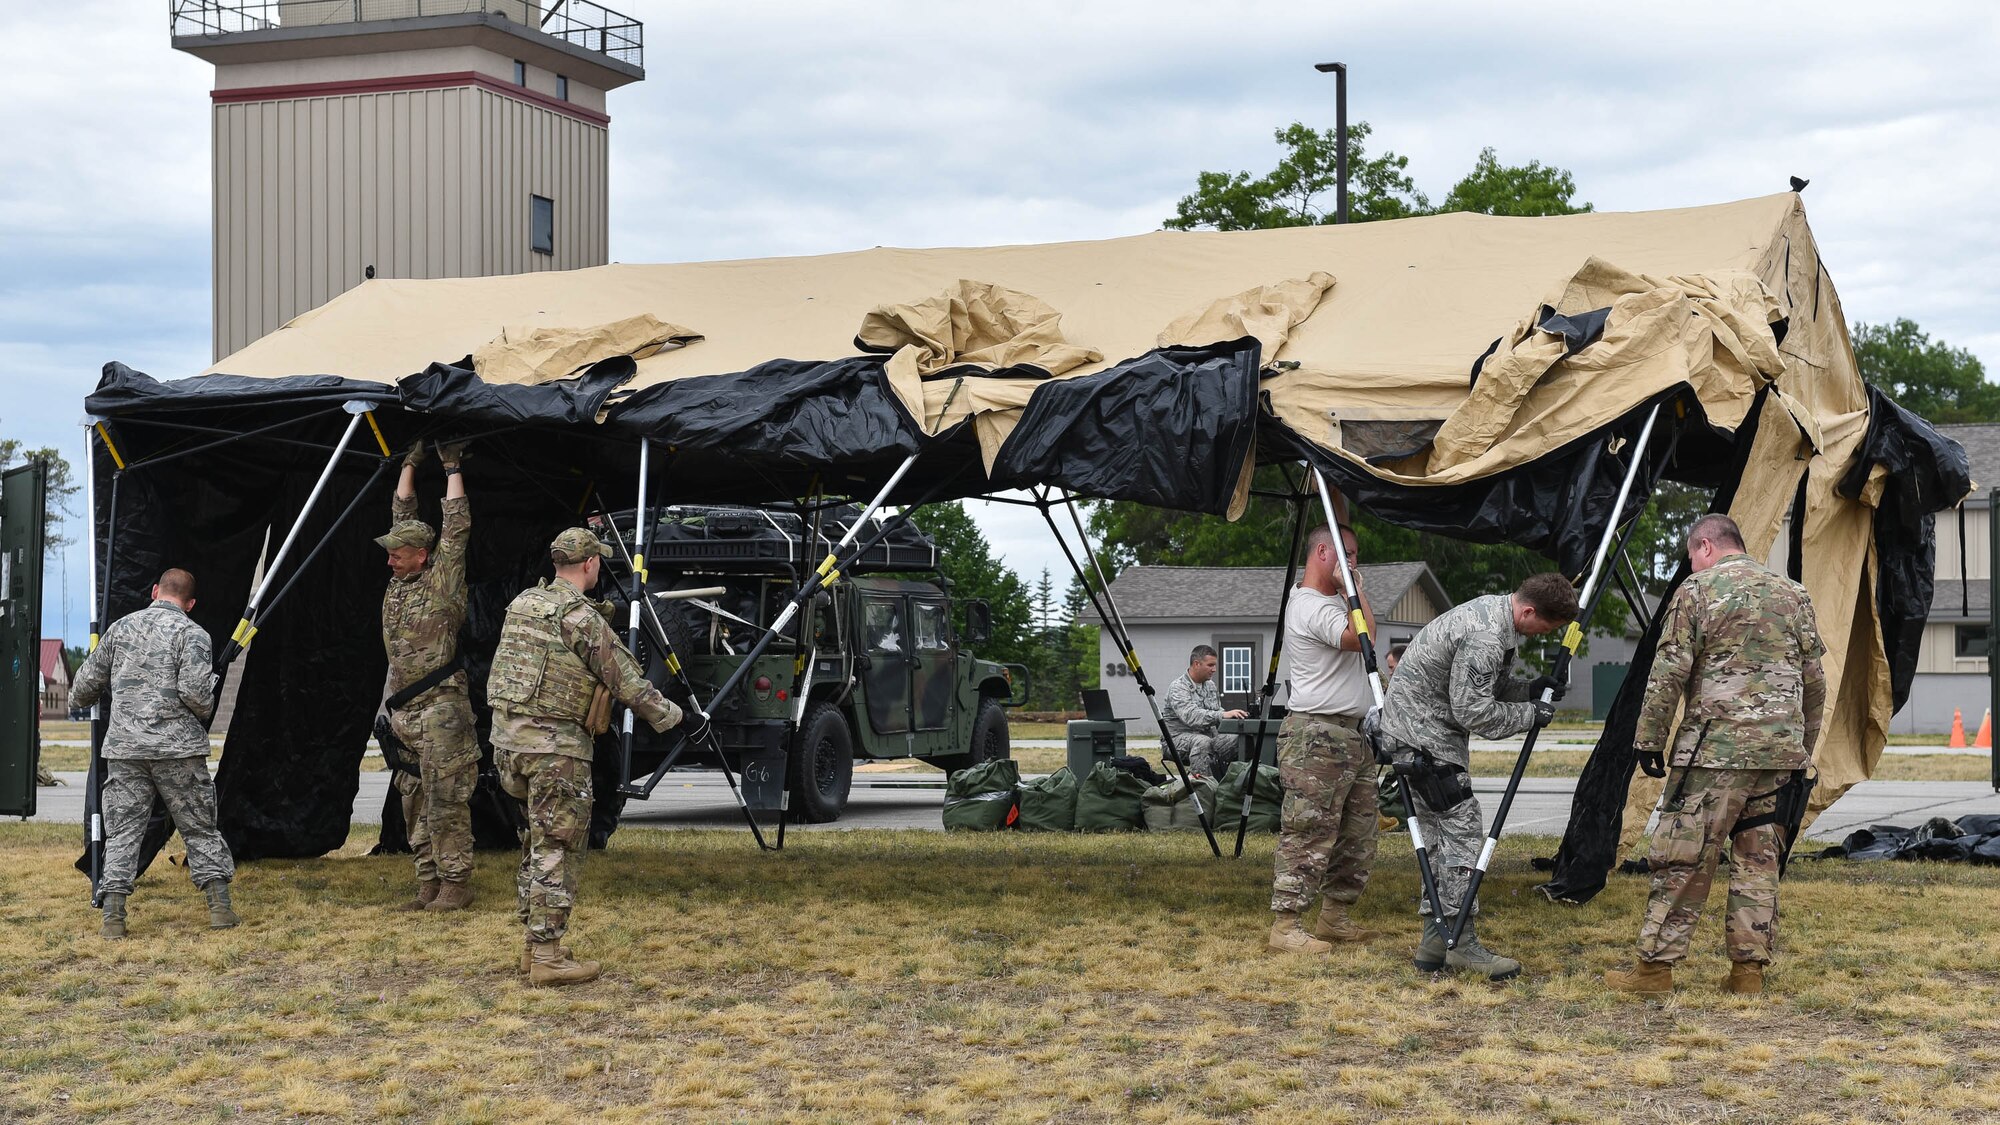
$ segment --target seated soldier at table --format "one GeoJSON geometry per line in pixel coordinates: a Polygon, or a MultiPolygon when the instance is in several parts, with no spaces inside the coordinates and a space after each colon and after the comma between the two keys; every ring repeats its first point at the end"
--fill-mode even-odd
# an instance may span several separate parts
{"type": "Polygon", "coordinates": [[[1191,652],[1189,669],[1168,688],[1163,723],[1176,751],[1191,772],[1218,777],[1239,754],[1241,736],[1217,734],[1221,719],[1246,719],[1247,711],[1223,710],[1217,681],[1218,661],[1216,650],[1207,645],[1198,645],[1191,652]]]}

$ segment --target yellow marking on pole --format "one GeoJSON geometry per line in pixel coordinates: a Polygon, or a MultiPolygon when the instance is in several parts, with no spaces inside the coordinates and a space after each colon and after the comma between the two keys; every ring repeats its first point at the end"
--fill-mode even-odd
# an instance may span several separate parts
{"type": "Polygon", "coordinates": [[[363,412],[385,458],[392,456],[391,450],[371,408],[363,412]]]}
{"type": "Polygon", "coordinates": [[[824,576],[831,572],[837,561],[837,555],[830,552],[817,569],[817,573],[824,576]]]}
{"type": "Polygon", "coordinates": [[[1362,611],[1357,608],[1350,612],[1351,623],[1356,632],[1358,637],[1366,637],[1368,633],[1366,619],[1362,611]]]}
{"type": "Polygon", "coordinates": [[[1140,667],[1140,662],[1135,650],[1128,650],[1125,654],[1128,665],[1135,673],[1139,671],[1140,667]]]}
{"type": "Polygon", "coordinates": [[[94,426],[112,457],[117,468],[121,470],[126,469],[126,462],[111,439],[107,429],[103,423],[99,422],[94,426]]]}
{"type": "Polygon", "coordinates": [[[649,573],[647,569],[645,555],[635,555],[633,561],[633,569],[642,584],[647,582],[649,573]]]}
{"type": "Polygon", "coordinates": [[[803,675],[805,664],[805,659],[803,653],[795,658],[794,665],[794,671],[795,677],[803,675]]]}
{"type": "Polygon", "coordinates": [[[248,646],[248,635],[254,631],[248,618],[239,619],[239,621],[231,635],[231,640],[242,646],[248,646]]]}
{"type": "Polygon", "coordinates": [[[1270,672],[1271,676],[1275,677],[1279,666],[1279,657],[1278,653],[1274,651],[1270,664],[1270,672]]]}
{"type": "Polygon", "coordinates": [[[841,571],[834,569],[826,572],[825,576],[821,582],[823,588],[830,588],[840,577],[841,571]]]}
{"type": "Polygon", "coordinates": [[[1563,637],[1562,645],[1572,656],[1576,654],[1583,640],[1583,630],[1579,623],[1571,622],[1563,637]]]}
{"type": "Polygon", "coordinates": [[[681,673],[682,666],[676,655],[670,651],[667,655],[666,664],[670,672],[677,676],[681,673]]]}
{"type": "Polygon", "coordinates": [[[101,636],[97,633],[91,633],[89,636],[87,651],[94,651],[98,646],[101,636]]]}
{"type": "Polygon", "coordinates": [[[252,626],[245,632],[241,641],[241,648],[247,650],[258,631],[258,627],[252,626]]]}

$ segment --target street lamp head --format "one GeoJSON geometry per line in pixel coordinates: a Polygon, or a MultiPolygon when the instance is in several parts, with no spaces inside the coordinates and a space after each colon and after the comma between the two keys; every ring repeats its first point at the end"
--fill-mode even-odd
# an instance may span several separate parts
{"type": "Polygon", "coordinates": [[[1344,73],[1346,69],[1346,64],[1342,62],[1329,62],[1323,63],[1315,64],[1315,70],[1322,73],[1344,73]]]}

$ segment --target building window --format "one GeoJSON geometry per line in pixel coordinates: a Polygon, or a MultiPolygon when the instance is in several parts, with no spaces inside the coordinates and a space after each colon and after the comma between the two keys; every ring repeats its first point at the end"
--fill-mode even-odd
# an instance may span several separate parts
{"type": "Polygon", "coordinates": [[[554,204],[552,199],[531,194],[531,248],[534,252],[553,255],[554,247],[554,204]]]}
{"type": "Polygon", "coordinates": [[[516,59],[513,63],[513,80],[516,85],[525,87],[527,83],[526,63],[516,59]]]}
{"type": "Polygon", "coordinates": [[[556,94],[559,99],[565,101],[569,100],[569,81],[567,77],[559,74],[556,79],[556,94]]]}
{"type": "Polygon", "coordinates": [[[1247,694],[1253,690],[1253,647],[1246,644],[1225,644],[1220,647],[1221,692],[1227,694],[1247,694]]]}
{"type": "Polygon", "coordinates": [[[1954,656],[1959,659],[1986,659],[1989,654],[1989,625],[1957,625],[1955,629],[1954,656]]]}

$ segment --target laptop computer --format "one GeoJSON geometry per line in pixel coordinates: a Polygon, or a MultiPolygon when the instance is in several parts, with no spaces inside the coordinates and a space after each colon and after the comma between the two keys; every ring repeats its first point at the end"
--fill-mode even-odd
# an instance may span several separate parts
{"type": "Polygon", "coordinates": [[[1127,719],[1115,715],[1108,691],[1103,689],[1085,689],[1080,692],[1086,717],[1089,721],[1102,722],[1121,722],[1127,719]]]}

